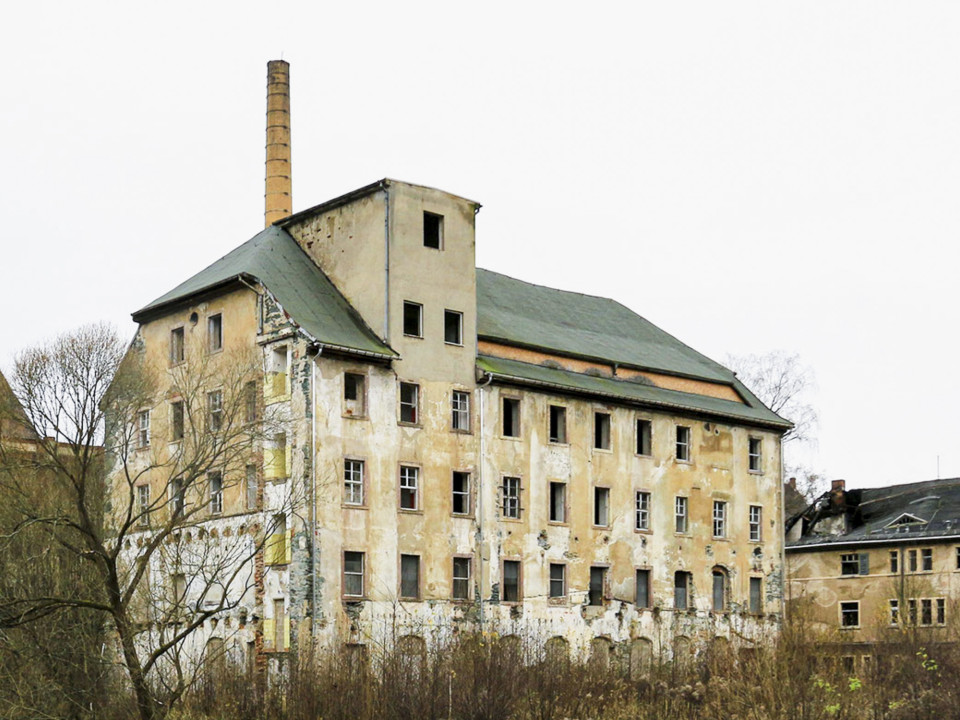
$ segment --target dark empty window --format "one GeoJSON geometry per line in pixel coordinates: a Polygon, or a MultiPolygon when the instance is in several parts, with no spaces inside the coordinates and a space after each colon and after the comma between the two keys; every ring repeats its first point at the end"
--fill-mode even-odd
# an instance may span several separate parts
{"type": "Polygon", "coordinates": [[[344,373],[344,411],[347,416],[362,417],[365,413],[364,403],[365,395],[364,389],[365,383],[365,376],[360,374],[352,373],[344,373]]]}
{"type": "Polygon", "coordinates": [[[222,317],[219,313],[208,317],[208,350],[211,352],[216,352],[222,349],[223,344],[222,327],[222,317]]]}
{"type": "Polygon", "coordinates": [[[407,336],[418,337],[422,337],[422,305],[412,302],[404,301],[403,306],[403,334],[407,336]]]}
{"type": "Polygon", "coordinates": [[[184,329],[182,327],[171,330],[170,347],[170,360],[171,364],[177,364],[183,362],[185,357],[184,329]]]}
{"type": "Polygon", "coordinates": [[[589,604],[595,606],[599,606],[603,604],[604,592],[604,585],[607,568],[603,567],[591,567],[590,572],[589,599],[589,604]]]}
{"type": "Polygon", "coordinates": [[[519,602],[520,598],[520,561],[503,560],[502,599],[505,602],[519,602]]]}
{"type": "Polygon", "coordinates": [[[470,513],[470,476],[468,472],[453,471],[452,490],[453,514],[466,515],[470,513]]]}
{"type": "Polygon", "coordinates": [[[441,249],[442,245],[443,227],[443,216],[433,213],[423,212],[423,241],[424,247],[435,249],[441,249]]]}
{"type": "Polygon", "coordinates": [[[674,608],[680,610],[686,610],[689,605],[690,573],[683,571],[675,571],[674,596],[674,608]]]}
{"type": "Polygon", "coordinates": [[[652,438],[652,424],[650,420],[644,419],[637,419],[636,424],[636,454],[641,455],[648,456],[652,454],[651,444],[652,438]]]}
{"type": "Polygon", "coordinates": [[[609,450],[611,446],[611,440],[610,436],[611,428],[611,419],[608,413],[595,412],[595,427],[594,448],[609,450]]]}
{"type": "Polygon", "coordinates": [[[450,310],[445,310],[444,315],[444,339],[447,344],[462,345],[463,341],[462,333],[463,317],[462,313],[450,310]]]}
{"type": "Polygon", "coordinates": [[[932,571],[933,567],[932,558],[932,549],[928,548],[925,549],[921,549],[921,571],[932,571]]]}
{"type": "MultiPolygon", "coordinates": [[[[889,551],[890,568],[890,572],[896,575],[899,571],[899,550],[889,551]]],[[[958,552],[958,569],[960,569],[960,552],[958,552]]],[[[957,549],[960,551],[960,548],[957,549]]]]}
{"type": "Polygon", "coordinates": [[[841,575],[865,575],[869,574],[869,556],[865,553],[854,553],[850,554],[841,554],[841,575]]]}
{"type": "Polygon", "coordinates": [[[510,398],[504,397],[502,404],[502,432],[505,437],[519,437],[520,433],[520,401],[516,398],[510,398]]]}
{"type": "Polygon", "coordinates": [[[567,442],[566,423],[566,408],[562,406],[558,406],[550,405],[549,432],[549,442],[563,444],[567,442]]]}
{"type": "Polygon", "coordinates": [[[854,601],[840,603],[841,615],[841,627],[859,627],[859,602],[854,601]]]}
{"type": "Polygon", "coordinates": [[[453,598],[461,600],[469,599],[470,592],[469,592],[471,569],[471,558],[455,557],[453,561],[453,598]]]}
{"type": "Polygon", "coordinates": [[[551,522],[563,523],[566,519],[565,514],[566,488],[566,484],[561,482],[550,482],[550,497],[549,518],[551,522]]]}
{"type": "Polygon", "coordinates": [[[749,453],[748,451],[749,469],[752,472],[762,472],[762,439],[750,437],[749,440],[749,453]]]}
{"type": "Polygon", "coordinates": [[[420,560],[419,556],[411,555],[401,555],[401,597],[405,599],[419,599],[420,595],[420,560]]]}
{"type": "Polygon", "coordinates": [[[650,569],[638,569],[636,572],[636,606],[643,608],[647,608],[651,606],[650,597],[650,569]]]}
{"type": "Polygon", "coordinates": [[[594,489],[594,525],[604,527],[609,525],[609,508],[610,492],[609,488],[601,488],[599,487],[594,489]]]}

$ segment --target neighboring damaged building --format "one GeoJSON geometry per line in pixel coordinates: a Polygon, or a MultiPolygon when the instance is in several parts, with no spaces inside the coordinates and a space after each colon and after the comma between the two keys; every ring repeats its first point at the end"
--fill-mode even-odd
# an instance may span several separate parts
{"type": "Polygon", "coordinates": [[[878,488],[846,490],[844,480],[834,481],[831,488],[802,512],[786,521],[789,612],[802,614],[811,626],[828,633],[838,642],[849,645],[868,644],[897,637],[897,631],[915,630],[925,642],[943,641],[958,599],[957,573],[960,569],[960,479],[944,479],[878,488]]]}
{"type": "MultiPolygon", "coordinates": [[[[256,587],[237,608],[232,622],[211,623],[208,634],[228,640],[227,628],[242,628],[249,650],[275,655],[309,643],[380,647],[402,639],[413,651],[435,637],[480,629],[551,640],[555,646],[606,657],[614,650],[637,662],[718,637],[754,642],[778,630],[783,610],[781,435],[791,425],[768,409],[730,372],[613,300],[538,286],[475,267],[475,202],[439,190],[386,179],[294,215],[283,214],[246,243],[134,314],[144,354],[184,362],[183,346],[209,350],[214,327],[217,348],[229,343],[260,353],[263,369],[256,402],[278,427],[249,454],[256,491],[226,495],[215,522],[250,527],[276,517],[284,501],[294,505],[284,519],[282,551],[265,552],[256,587]]],[[[167,418],[174,398],[160,398],[151,413],[167,418]]],[[[164,420],[147,424],[163,444],[164,420]]]]}

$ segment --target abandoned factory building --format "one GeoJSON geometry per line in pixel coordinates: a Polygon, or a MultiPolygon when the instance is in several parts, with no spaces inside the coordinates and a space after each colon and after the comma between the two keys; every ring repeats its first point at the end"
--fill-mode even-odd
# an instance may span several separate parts
{"type": "MultiPolygon", "coordinates": [[[[275,424],[231,480],[217,473],[195,495],[209,505],[207,538],[232,536],[270,525],[272,539],[256,561],[255,584],[224,617],[209,622],[203,638],[260,658],[309,644],[389,647],[398,638],[421,644],[454,632],[482,630],[548,640],[579,654],[621,652],[632,658],[648,658],[720,637],[753,643],[777,630],[783,614],[783,527],[780,440],[790,424],[765,407],[732,373],[613,300],[539,286],[475,267],[476,202],[439,190],[387,178],[296,214],[290,212],[287,63],[272,62],[268,74],[267,229],[133,314],[139,327],[134,347],[166,373],[229,351],[256,353],[263,373],[251,403],[275,424]]],[[[163,388],[139,417],[140,442],[159,451],[182,437],[185,399],[163,388]]],[[[210,413],[223,413],[215,373],[204,380],[210,413]]],[[[178,595],[196,593],[190,577],[177,570],[178,595]]],[[[151,485],[135,493],[146,501],[164,490],[151,485]]],[[[160,587],[171,570],[157,567],[152,580],[160,587]]]]}
{"type": "Polygon", "coordinates": [[[852,648],[898,638],[904,630],[921,636],[925,644],[946,640],[947,629],[960,596],[960,479],[942,479],[877,488],[846,490],[844,480],[834,481],[832,488],[786,524],[790,612],[804,613],[815,628],[830,632],[837,641],[852,648]]]}

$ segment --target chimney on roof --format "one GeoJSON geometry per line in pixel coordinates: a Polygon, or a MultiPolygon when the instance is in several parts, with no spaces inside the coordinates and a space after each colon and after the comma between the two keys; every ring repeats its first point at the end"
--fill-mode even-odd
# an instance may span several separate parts
{"type": "Polygon", "coordinates": [[[282,60],[268,61],[266,129],[265,217],[265,226],[269,227],[274,222],[292,215],[291,145],[290,118],[289,63],[282,60]]]}
{"type": "Polygon", "coordinates": [[[841,508],[846,506],[845,489],[845,480],[833,480],[831,483],[831,492],[830,490],[831,504],[837,508],[841,508]]]}
{"type": "Polygon", "coordinates": [[[845,480],[841,479],[839,480],[833,480],[831,483],[831,492],[841,491],[841,492],[845,491],[845,480]]]}

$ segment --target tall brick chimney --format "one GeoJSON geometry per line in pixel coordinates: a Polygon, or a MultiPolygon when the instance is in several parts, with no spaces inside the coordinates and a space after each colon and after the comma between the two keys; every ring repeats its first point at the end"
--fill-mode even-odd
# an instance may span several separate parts
{"type": "Polygon", "coordinates": [[[274,222],[292,214],[291,145],[290,119],[289,64],[282,60],[268,61],[266,129],[265,217],[265,226],[269,227],[274,222]]]}

